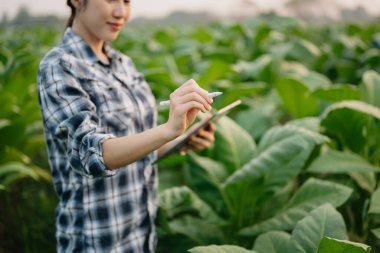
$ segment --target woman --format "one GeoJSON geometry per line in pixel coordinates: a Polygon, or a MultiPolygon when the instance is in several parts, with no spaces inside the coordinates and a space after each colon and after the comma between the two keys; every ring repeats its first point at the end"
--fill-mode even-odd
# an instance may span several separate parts
{"type": "MultiPolygon", "coordinates": [[[[152,163],[169,142],[181,135],[194,120],[199,111],[206,112],[211,109],[212,100],[202,88],[193,80],[189,80],[171,94],[169,121],[156,127],[156,116],[155,101],[149,87],[140,73],[136,71],[130,58],[111,48],[106,42],[115,40],[130,14],[130,2],[118,0],[67,0],[72,12],[62,43],[50,51],[40,63],[38,78],[39,101],[42,114],[50,164],[55,188],[60,201],[56,209],[57,247],[58,252],[154,252],[156,239],[154,223],[156,214],[157,169],[152,163]]],[[[194,149],[199,150],[209,147],[214,141],[214,125],[208,130],[201,130],[188,145],[194,149]]]]}

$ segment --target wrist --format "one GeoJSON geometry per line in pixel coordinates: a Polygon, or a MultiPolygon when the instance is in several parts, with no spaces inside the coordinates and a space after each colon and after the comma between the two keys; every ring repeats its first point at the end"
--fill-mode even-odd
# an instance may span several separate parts
{"type": "Polygon", "coordinates": [[[172,130],[172,128],[167,124],[169,123],[165,123],[159,126],[161,131],[160,132],[161,136],[165,139],[165,142],[168,142],[173,140],[179,136],[180,134],[172,130]]]}

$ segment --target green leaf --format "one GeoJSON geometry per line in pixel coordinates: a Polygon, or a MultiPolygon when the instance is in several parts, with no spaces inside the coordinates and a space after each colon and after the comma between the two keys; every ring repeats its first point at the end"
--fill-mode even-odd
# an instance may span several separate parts
{"type": "Polygon", "coordinates": [[[306,181],[282,210],[275,216],[251,227],[245,228],[240,231],[241,235],[253,236],[265,232],[273,230],[289,230],[293,228],[299,220],[303,219],[311,210],[325,203],[329,203],[336,207],[341,206],[350,196],[352,192],[352,189],[342,185],[326,181],[311,178],[307,181],[306,181]]]}
{"type": "Polygon", "coordinates": [[[328,150],[328,151],[319,156],[308,168],[307,171],[315,173],[329,173],[336,174],[341,173],[364,172],[380,172],[380,168],[376,167],[371,164],[366,160],[359,156],[355,154],[346,152],[341,152],[334,150],[328,150]]]}
{"type": "Polygon", "coordinates": [[[212,60],[206,70],[200,74],[202,75],[197,80],[200,86],[205,87],[203,88],[208,89],[212,83],[222,78],[231,71],[231,69],[230,65],[222,61],[218,60],[212,60]]]}
{"type": "Polygon", "coordinates": [[[276,111],[275,107],[273,103],[269,103],[254,108],[252,109],[239,112],[236,118],[237,123],[241,126],[256,140],[263,136],[275,123],[275,119],[274,114],[275,116],[276,111]]]}
{"type": "Polygon", "coordinates": [[[352,85],[341,85],[339,86],[335,85],[331,87],[318,88],[311,93],[311,95],[320,99],[335,102],[346,100],[355,100],[360,98],[361,94],[357,87],[352,85]]]}
{"type": "Polygon", "coordinates": [[[369,214],[373,214],[380,215],[380,188],[379,186],[373,194],[372,194],[371,198],[370,207],[368,212],[369,214]]]}
{"type": "Polygon", "coordinates": [[[257,153],[260,153],[279,142],[285,139],[292,137],[296,135],[302,136],[307,142],[313,145],[318,145],[328,141],[327,137],[318,133],[311,131],[301,127],[296,127],[291,125],[274,127],[269,130],[262,138],[257,149],[257,153]]]}
{"type": "Polygon", "coordinates": [[[375,228],[377,229],[372,229],[371,231],[376,237],[376,238],[380,240],[380,228],[375,228]]]}
{"type": "Polygon", "coordinates": [[[364,253],[371,252],[371,247],[367,245],[358,243],[351,242],[346,240],[340,240],[328,237],[323,237],[316,252],[317,253],[364,253]]]}
{"type": "Polygon", "coordinates": [[[190,188],[197,192],[198,196],[202,199],[207,203],[212,206],[215,211],[218,212],[224,207],[224,199],[221,193],[221,184],[228,176],[228,171],[223,164],[207,157],[200,156],[195,154],[194,152],[189,152],[189,162],[182,174],[184,174],[185,181],[190,188]]]}
{"type": "Polygon", "coordinates": [[[226,116],[224,116],[218,120],[217,125],[217,129],[215,134],[216,140],[214,145],[214,149],[215,155],[216,160],[223,162],[226,166],[230,173],[238,169],[247,162],[253,158],[254,152],[256,148],[256,144],[249,134],[232,120],[226,116]]]}
{"type": "Polygon", "coordinates": [[[180,187],[175,187],[165,190],[159,194],[159,205],[162,211],[164,211],[168,219],[172,219],[180,215],[190,214],[199,217],[208,221],[216,223],[221,222],[220,218],[215,214],[211,207],[204,202],[192,191],[186,186],[180,187]]]}
{"type": "Polygon", "coordinates": [[[6,178],[11,176],[13,175],[17,175],[25,177],[29,177],[35,180],[38,180],[38,176],[34,172],[32,168],[25,165],[21,163],[16,162],[12,162],[0,166],[0,183],[1,183],[6,180],[6,178]]]}
{"type": "Polygon", "coordinates": [[[289,52],[289,56],[296,59],[300,61],[305,61],[311,63],[314,59],[319,57],[321,54],[321,52],[319,48],[311,42],[303,39],[299,39],[294,42],[294,46],[292,50],[289,52]]]}
{"type": "Polygon", "coordinates": [[[172,233],[184,235],[194,241],[199,245],[216,244],[221,244],[225,239],[223,234],[218,224],[214,224],[209,222],[209,221],[187,215],[178,218],[173,220],[174,221],[169,222],[169,226],[172,233]]]}
{"type": "Polygon", "coordinates": [[[374,118],[380,119],[380,109],[371,105],[358,101],[346,101],[342,102],[336,103],[327,108],[323,113],[321,117],[321,124],[325,129],[326,132],[334,136],[354,152],[358,152],[363,149],[366,142],[365,130],[369,125],[371,121],[371,117],[374,118]]]}
{"type": "Polygon", "coordinates": [[[330,113],[334,112],[335,110],[344,109],[350,109],[354,111],[360,112],[367,115],[371,116],[380,120],[380,109],[369,104],[359,101],[354,100],[350,101],[345,101],[333,104],[325,110],[322,116],[322,120],[328,117],[330,113]]]}
{"type": "Polygon", "coordinates": [[[212,246],[202,246],[193,248],[188,251],[191,253],[255,253],[255,251],[247,250],[243,248],[237,246],[227,245],[220,246],[214,245],[210,245],[212,246]]]}
{"type": "Polygon", "coordinates": [[[251,62],[246,62],[242,61],[232,67],[238,74],[244,80],[258,80],[268,82],[270,82],[272,72],[271,67],[273,63],[273,57],[270,55],[264,54],[259,57],[253,61],[251,62]]]}
{"type": "Polygon", "coordinates": [[[356,183],[363,189],[371,193],[375,190],[377,181],[376,178],[376,174],[372,172],[367,172],[359,173],[351,172],[353,173],[349,173],[350,177],[355,180],[356,183]]]}
{"type": "Polygon", "coordinates": [[[259,253],[284,253],[284,250],[287,249],[288,244],[291,238],[291,235],[285,232],[281,231],[272,231],[267,233],[266,233],[259,236],[255,241],[254,247],[253,249],[259,253]]]}
{"type": "Polygon", "coordinates": [[[266,178],[266,184],[269,191],[283,186],[298,175],[316,144],[325,141],[324,137],[318,134],[305,129],[288,126],[284,127],[276,127],[267,132],[258,146],[256,157],[233,174],[224,182],[224,186],[237,183],[243,181],[260,179],[262,177],[266,178]]]}
{"type": "Polygon", "coordinates": [[[255,180],[264,177],[268,179],[267,184],[269,189],[275,187],[281,187],[298,174],[311,152],[312,147],[300,136],[298,135],[285,139],[262,152],[256,157],[233,174],[223,183],[226,186],[250,180],[255,180]]]}
{"type": "Polygon", "coordinates": [[[304,118],[298,119],[287,122],[287,124],[286,125],[295,127],[300,128],[306,129],[309,131],[319,133],[320,129],[320,121],[319,117],[306,117],[304,118]]]}
{"type": "Polygon", "coordinates": [[[11,125],[11,121],[7,119],[0,119],[0,131],[3,127],[4,128],[8,126],[11,125]]]}
{"type": "Polygon", "coordinates": [[[363,76],[363,80],[359,87],[362,92],[362,99],[366,102],[379,108],[380,108],[380,96],[377,94],[380,94],[380,76],[377,72],[373,71],[366,71],[363,76]]]}
{"type": "Polygon", "coordinates": [[[300,118],[308,116],[313,116],[317,114],[319,109],[316,98],[309,96],[309,89],[307,85],[303,82],[299,80],[292,78],[284,78],[277,81],[275,85],[276,89],[282,100],[285,110],[289,113],[295,118],[300,118]]]}
{"type": "Polygon", "coordinates": [[[311,164],[307,170],[312,173],[340,174],[348,174],[357,182],[359,186],[368,191],[372,193],[376,185],[376,178],[374,174],[380,172],[380,168],[374,166],[361,157],[355,154],[347,152],[342,152],[334,150],[329,150],[320,156],[311,164]]]}
{"type": "MultiPolygon", "coordinates": [[[[229,81],[224,81],[219,83],[219,87],[224,89],[226,92],[213,103],[219,103],[228,104],[233,102],[244,97],[250,98],[253,95],[261,92],[265,90],[266,86],[266,84],[262,82],[247,82],[238,84],[234,84],[229,81]]],[[[217,89],[220,90],[222,89],[217,89]]]]}
{"type": "Polygon", "coordinates": [[[299,222],[297,224],[293,231],[291,240],[289,241],[288,251],[294,253],[313,253],[316,251],[321,240],[325,236],[327,236],[344,240],[348,239],[345,223],[340,213],[330,204],[326,204],[319,207],[314,210],[306,217],[299,222]]]}

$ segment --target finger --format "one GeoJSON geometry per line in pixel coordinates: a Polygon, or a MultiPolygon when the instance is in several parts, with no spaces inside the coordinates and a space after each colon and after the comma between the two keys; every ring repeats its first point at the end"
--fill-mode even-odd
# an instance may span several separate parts
{"type": "Polygon", "coordinates": [[[211,143],[215,141],[215,139],[214,134],[206,131],[203,131],[199,132],[196,136],[196,137],[204,139],[211,143]]]}
{"type": "Polygon", "coordinates": [[[201,103],[207,111],[211,110],[212,107],[210,105],[204,98],[197,93],[196,92],[193,92],[186,94],[177,98],[173,100],[173,103],[178,104],[182,104],[186,103],[190,101],[195,101],[201,103]]]}
{"type": "Polygon", "coordinates": [[[191,79],[183,84],[182,86],[175,91],[173,92],[174,96],[179,96],[184,95],[191,92],[196,92],[200,95],[207,101],[211,104],[213,101],[213,99],[208,96],[208,91],[207,91],[199,86],[193,79],[191,79]]]}
{"type": "Polygon", "coordinates": [[[208,125],[208,128],[206,130],[209,132],[214,133],[215,131],[215,124],[212,122],[211,121],[208,125]]]}
{"type": "Polygon", "coordinates": [[[196,143],[194,143],[190,141],[188,145],[189,145],[190,149],[198,151],[200,151],[206,148],[204,147],[203,146],[196,143]]]}
{"type": "Polygon", "coordinates": [[[206,126],[202,128],[198,131],[197,135],[202,136],[207,136],[212,135],[213,137],[215,128],[214,125],[211,123],[206,126]]]}
{"type": "Polygon", "coordinates": [[[194,101],[190,101],[186,103],[178,106],[174,109],[177,113],[181,115],[187,113],[189,110],[194,109],[198,109],[205,113],[207,111],[204,107],[204,105],[198,102],[194,101]]]}
{"type": "Polygon", "coordinates": [[[211,146],[212,142],[211,142],[207,139],[203,139],[205,138],[198,137],[194,135],[194,136],[191,137],[189,143],[193,145],[193,144],[201,147],[206,148],[211,146]]]}

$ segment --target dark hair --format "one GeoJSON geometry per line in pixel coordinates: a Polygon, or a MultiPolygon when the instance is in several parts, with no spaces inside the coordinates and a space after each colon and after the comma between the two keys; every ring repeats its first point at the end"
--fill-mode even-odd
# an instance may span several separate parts
{"type": "MultiPolygon", "coordinates": [[[[76,9],[74,5],[72,5],[71,0],[67,0],[67,6],[69,6],[71,10],[71,14],[66,24],[66,28],[68,27],[72,27],[73,23],[76,13],[76,9]]],[[[84,0],[83,3],[83,7],[85,8],[87,4],[87,1],[89,0],[84,0]]]]}

